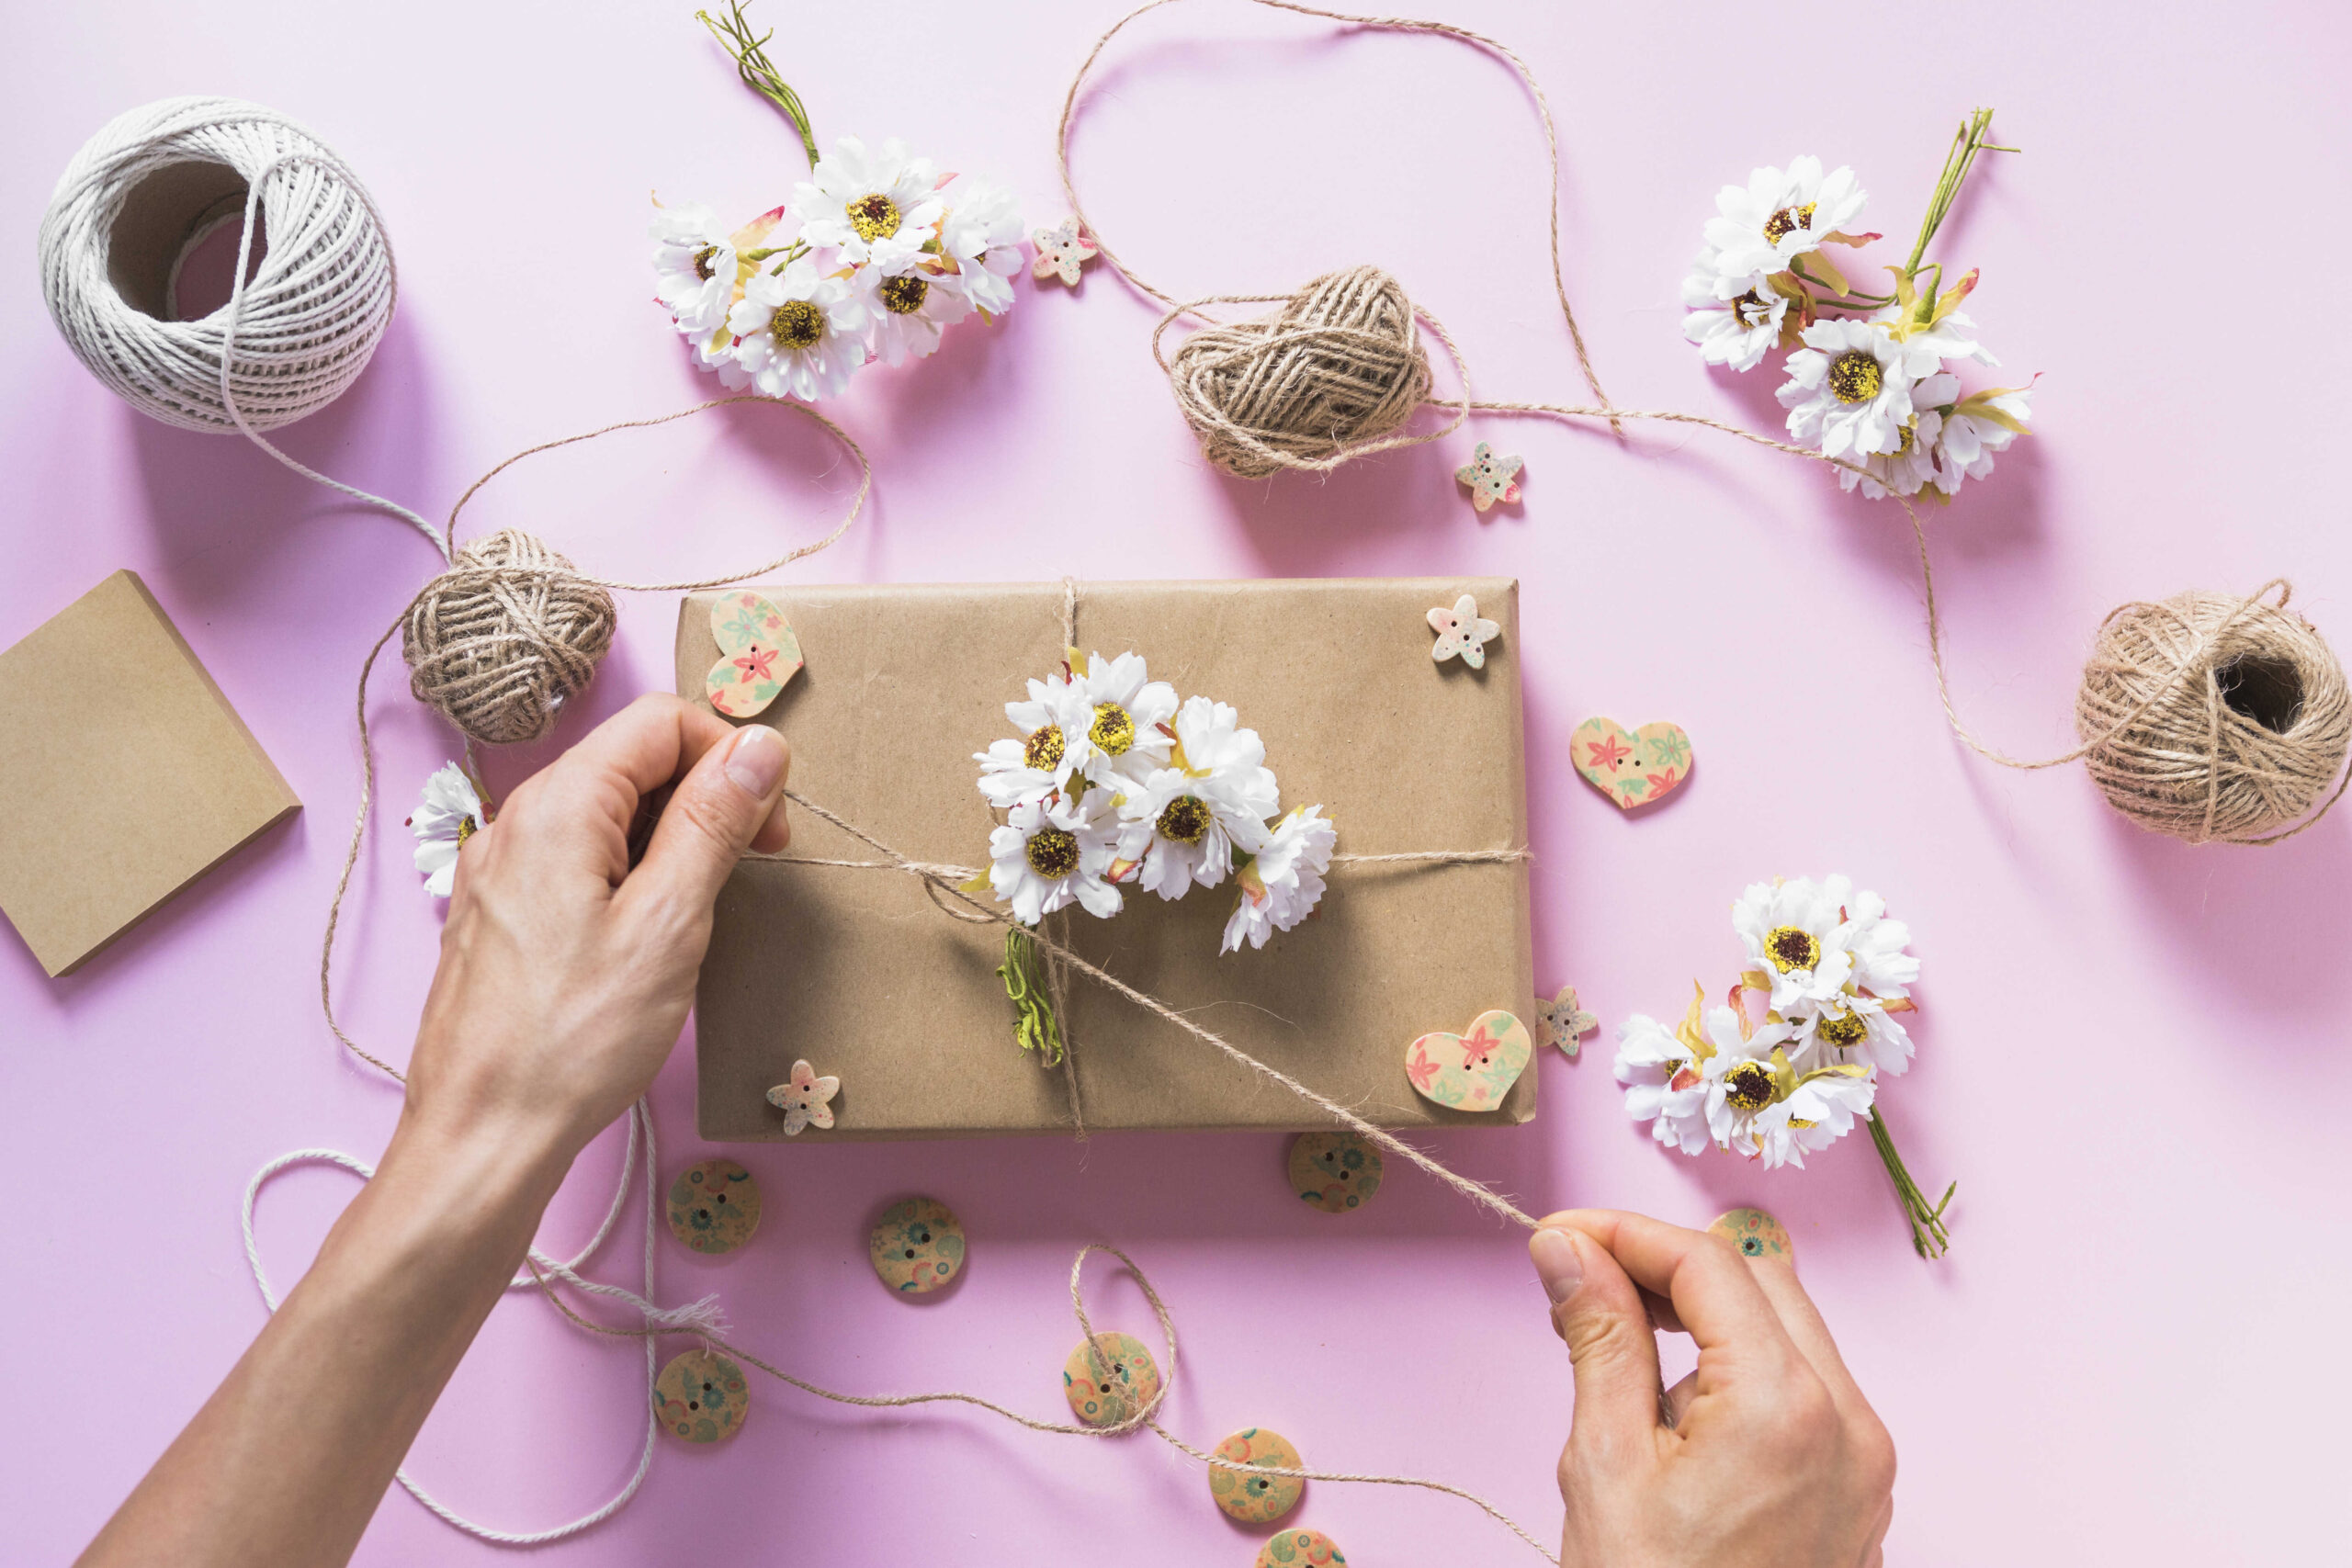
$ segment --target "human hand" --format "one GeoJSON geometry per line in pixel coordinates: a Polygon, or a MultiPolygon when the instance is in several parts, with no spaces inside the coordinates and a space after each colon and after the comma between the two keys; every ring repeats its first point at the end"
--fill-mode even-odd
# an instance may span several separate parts
{"type": "Polygon", "coordinates": [[[403,1131],[499,1138],[513,1154],[544,1159],[557,1180],[580,1147],[642,1093],[674,1045],[692,1001],[719,888],[745,849],[781,850],[790,836],[782,801],[790,748],[774,729],[755,724],[739,729],[674,696],[642,696],[510,793],[491,827],[471,836],[460,852],[439,961],[410,1066],[403,1131]],[[639,864],[629,865],[631,834],[658,792],[676,785],[639,864]]]}
{"type": "Polygon", "coordinates": [[[1574,1364],[1577,1404],[1558,1476],[1566,1508],[1562,1568],[1881,1568],[1896,1463],[1893,1442],[1842,1362],[1826,1327],[1785,1260],[1745,1258],[1726,1240],[1627,1213],[1577,1210],[1547,1216],[1529,1247],[1574,1364]],[[1690,1333],[1701,1348],[1696,1371],[1665,1395],[1675,1424],[1662,1424],[1656,1328],[1690,1333]]]}

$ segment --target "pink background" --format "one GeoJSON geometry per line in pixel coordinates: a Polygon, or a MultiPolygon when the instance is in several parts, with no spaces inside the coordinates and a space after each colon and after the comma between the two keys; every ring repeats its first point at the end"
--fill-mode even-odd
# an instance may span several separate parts
{"type": "MultiPolygon", "coordinates": [[[[1577,1064],[1546,1057],[1538,1122],[1430,1140],[1443,1158],[1535,1207],[1616,1203],[1691,1224],[1754,1200],[1787,1219],[1810,1286],[1902,1449],[1893,1562],[2285,1561],[2338,1544],[2344,1357],[2303,1352],[2352,1288],[2337,1221],[2352,1073],[2339,1044],[2352,818],[2267,852],[2181,846],[2125,825],[2077,770],[2011,774],[1966,754],[1937,708],[1904,522],[1800,464],[1707,434],[1494,422],[1318,479],[1233,483],[1201,463],[1148,354],[1153,310],[1098,266],[1076,293],[1041,288],[910,370],[869,372],[835,411],[874,456],[874,505],[813,580],[1488,573],[1521,578],[1540,979],[1576,982],[1610,1026],[1730,973],[1726,904],[1751,878],[1844,870],[1893,900],[1926,961],[1920,1064],[1883,1101],[1922,1182],[1962,1179],[1950,1258],[1918,1262],[1866,1139],[1793,1173],[1663,1154],[1622,1114],[1602,1036],[1577,1064]],[[1566,735],[1592,713],[1686,725],[1702,761],[1683,797],[1630,822],[1569,773],[1566,735]],[[1451,479],[1476,438],[1526,456],[1525,504],[1477,519],[1451,479]]],[[[263,1322],[236,1241],[237,1194],[263,1160],[305,1144],[379,1153],[397,1096],[337,1053],[315,1006],[316,943],[357,786],[351,684],[363,652],[434,564],[407,529],[296,479],[247,446],[142,420],[84,374],[44,318],[31,243],[56,171],[116,111],[179,91],[245,96],[305,120],[367,176],[401,262],[400,311],[371,369],[343,401],[283,435],[300,457],[437,514],[472,477],[523,445],[713,396],[648,298],[646,192],[746,215],[787,196],[800,152],[678,6],[235,4],[23,8],[0,77],[0,207],[18,260],[0,305],[0,461],[10,518],[0,638],[13,640],[118,566],[141,570],[308,807],[67,981],[0,938],[0,1368],[17,1411],[0,1429],[0,1556],[53,1562],[79,1549],[263,1322]]],[[[1988,160],[1938,251],[1985,274],[1972,308],[2009,372],[2041,373],[2037,434],[1933,524],[1962,714],[2018,754],[2061,750],[2089,630],[2120,600],[2291,576],[2321,627],[2348,641],[2333,259],[2352,245],[2342,9],[2147,5],[1542,9],[1450,0],[1443,15],[1516,44],[1559,110],[1567,274],[1607,386],[1623,401],[1775,428],[1774,373],[1711,374],[1678,336],[1677,285],[1718,185],[1806,150],[1860,172],[1875,225],[1907,242],[1957,116],[1989,102],[2023,158],[1988,160]]],[[[1395,1167],[1375,1209],[1335,1221],[1285,1197],[1276,1135],[737,1149],[765,1185],[769,1217],[747,1254],[708,1261],[662,1239],[662,1294],[720,1293],[748,1344],[853,1392],[963,1387],[1057,1417],[1071,1250],[1107,1236],[1150,1269],[1185,1335],[1172,1427],[1196,1443],[1266,1423],[1321,1465],[1467,1483],[1548,1537],[1571,1382],[1516,1235],[1395,1167]],[[969,1280],[924,1309],[884,1299],[861,1249],[870,1211],[912,1190],[950,1200],[974,1236],[969,1280]]],[[[1473,50],[1206,5],[1149,17],[1114,47],[1081,118],[1077,169],[1102,230],[1154,280],[1181,292],[1281,290],[1329,265],[1377,260],[1453,329],[1487,396],[1580,398],[1543,262],[1542,142],[1515,79],[1473,50]]],[[[634,1506],[553,1555],[566,1562],[1248,1562],[1258,1542],[1213,1510],[1200,1472],[1159,1444],[1037,1438],[978,1413],[856,1414],[762,1382],[747,1432],[716,1452],[663,1446],[634,1506]]],[[[1111,6],[770,5],[776,47],[825,134],[888,135],[1017,186],[1034,224],[1060,217],[1049,139],[1064,83],[1111,6]]],[[[815,535],[848,492],[843,462],[798,422],[748,409],[542,458],[484,494],[467,530],[521,523],[603,571],[684,575],[815,535]]],[[[451,1505],[509,1529],[550,1525],[601,1501],[634,1464],[643,1396],[636,1356],[516,1299],[497,1312],[411,1457],[451,1505]]],[[[440,916],[405,864],[404,804],[452,743],[390,679],[374,698],[388,789],[352,902],[340,982],[356,1033],[398,1056],[430,975],[440,916]]],[[[1297,1515],[1365,1562],[1532,1561],[1466,1505],[1425,1494],[1319,1484],[1297,1515]]],[[[667,680],[673,599],[633,597],[583,722],[667,680]]],[[[264,1199],[266,1256],[290,1280],[353,1186],[305,1171],[264,1199]]],[[[394,1494],[358,1552],[364,1563],[496,1560],[394,1494]]],[[[545,1231],[567,1249],[602,1211],[618,1145],[610,1134],[586,1155],[545,1231]]],[[[694,1156],[690,1046],[657,1085],[667,1170],[694,1156]]],[[[1095,1287],[1105,1325],[1148,1328],[1131,1284],[1095,1287]]],[[[548,750],[494,761],[509,784],[548,750]]]]}

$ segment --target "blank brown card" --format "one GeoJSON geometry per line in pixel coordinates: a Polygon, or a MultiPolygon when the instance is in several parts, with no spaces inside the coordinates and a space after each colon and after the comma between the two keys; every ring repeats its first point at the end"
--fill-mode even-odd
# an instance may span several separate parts
{"type": "Polygon", "coordinates": [[[157,907],[259,833],[300,808],[291,790],[135,573],[121,570],[0,655],[0,907],[51,976],[67,974],[157,907]]]}

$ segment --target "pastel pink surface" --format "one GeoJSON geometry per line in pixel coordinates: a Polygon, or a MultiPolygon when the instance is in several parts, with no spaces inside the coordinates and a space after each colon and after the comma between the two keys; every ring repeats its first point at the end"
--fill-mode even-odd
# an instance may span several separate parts
{"type": "MultiPolygon", "coordinates": [[[[1544,1113],[1521,1129],[1436,1134],[1446,1161],[1539,1207],[1608,1204],[1701,1225],[1742,1202],[1788,1225],[1849,1361],[1897,1436],[1904,1460],[1890,1561],[1925,1564],[2324,1561],[2340,1551],[2335,1456],[2352,1369],[2252,1326],[2325,1325],[2352,1291],[2352,1256],[2331,1239],[2352,1151],[2314,1116],[2352,1095],[2339,957],[2352,939],[2352,815],[2272,851],[2191,850],[2119,821],[2077,771],[2018,774],[1968,754],[1945,729],[1922,647],[1917,567],[1902,518],[1822,475],[1702,432],[1478,420],[1443,441],[1337,471],[1244,484],[1199,459],[1147,348],[1156,307],[1097,260],[1075,289],[1032,285],[1001,324],[956,327],[933,360],[873,371],[832,411],[865,444],[878,476],[868,515],[810,581],[1509,572],[1521,578],[1540,971],[1574,975],[1587,1007],[1676,1017],[1692,975],[1736,962],[1726,908],[1745,880],[1849,872],[1911,922],[1926,968],[1918,1066],[1883,1102],[1923,1184],[1961,1178],[1952,1252],[1913,1257],[1865,1139],[1772,1175],[1671,1156],[1624,1118],[1605,1038],[1576,1063],[1543,1052],[1544,1113]],[[1672,810],[1630,821],[1573,774],[1568,730],[1592,713],[1673,716],[1704,739],[1708,766],[1672,810]],[[1524,455],[1544,483],[1480,519],[1456,486],[1474,442],[1524,455]],[[2098,1044],[2074,1077],[2046,1039],[2052,1010],[2098,1044]]],[[[241,441],[182,433],[130,412],[58,339],[40,301],[29,239],[59,170],[99,124],[171,93],[233,94],[305,120],[365,175],[401,262],[402,299],[376,363],[337,406],[279,433],[285,447],[435,515],[492,463],[532,443],[712,397],[665,326],[645,261],[649,188],[745,218],[788,196],[797,149],[772,109],[736,85],[688,6],[668,15],[598,0],[544,13],[420,0],[390,29],[359,10],[227,1],[24,8],[10,35],[0,193],[18,241],[0,299],[1,641],[21,635],[109,570],[141,571],[311,810],[248,849],[83,970],[52,984],[0,936],[0,1377],[38,1387],[82,1343],[73,1394],[0,1427],[0,1537],[8,1561],[67,1561],[208,1393],[263,1322],[239,1253],[237,1197],[266,1159],[296,1146],[379,1153],[400,1103],[340,1055],[317,1016],[318,933],[356,794],[350,682],[433,559],[398,524],[308,484],[241,441]]],[[[1707,412],[1770,433],[1773,376],[1709,372],[1679,334],[1678,285],[1716,189],[1756,164],[1853,164],[1890,242],[1845,268],[1859,283],[1910,232],[1954,124],[1984,102],[2023,158],[1987,158],[1939,248],[1985,280],[1969,303],[2017,378],[2043,371],[2040,432],[1929,518],[1957,700],[1982,733],[2026,755],[2070,746],[2071,695],[2092,627],[2109,607],[2292,576],[2298,604],[2352,652],[2352,543],[2332,522],[2343,435],[2330,400],[2294,396],[2256,312],[2210,291],[2211,249],[2185,215],[2254,214],[2266,254],[2325,257],[2352,247],[2352,16],[2312,4],[2230,14],[2087,1],[1949,8],[1797,5],[1771,36],[1879,90],[1792,92],[1731,12],[1447,1],[1433,13],[1507,39],[1559,109],[1566,273],[1605,385],[1626,406],[1707,412]]],[[[1166,1420],[1201,1445],[1264,1421],[1323,1464],[1471,1484],[1549,1535],[1561,1518],[1552,1474],[1572,1404],[1521,1239],[1394,1165],[1378,1206],[1334,1226],[1283,1185],[1279,1135],[707,1149],[691,1136],[691,1064],[683,1049],[653,1094],[667,1169],[708,1152],[741,1158],[775,1212],[747,1249],[704,1259],[659,1238],[662,1296],[718,1293],[752,1348],[854,1393],[959,1387],[1063,1419],[1056,1376],[1076,1335],[1062,1280],[1081,1240],[1106,1235],[1131,1250],[1184,1335],[1166,1420]],[[884,1311],[861,1255],[874,1208],[922,1190],[954,1203],[988,1263],[935,1306],[884,1311]],[[1374,1310],[1281,1314],[1339,1276],[1374,1310]]],[[[1179,295],[1283,289],[1361,260],[1392,269],[1504,399],[1583,400],[1543,255],[1543,146],[1523,96],[1500,65],[1452,43],[1347,31],[1227,4],[1154,14],[1108,51],[1073,138],[1077,177],[1104,237],[1179,295]]],[[[861,1561],[872,1526],[854,1500],[913,1478],[961,1563],[1091,1562],[1093,1546],[1059,1521],[1115,1515],[1136,1565],[1247,1561],[1249,1544],[1148,1435],[1121,1444],[1031,1435],[978,1412],[862,1414],[761,1382],[762,1421],[708,1450],[666,1445],[618,1519],[542,1555],[568,1565],[667,1560],[682,1529],[707,1561],[861,1561]]],[[[469,508],[465,531],[539,529],[583,567],[639,579],[694,575],[817,536],[855,472],[820,432],[759,407],[534,457],[469,508]]],[[[1122,5],[1035,3],[989,15],[908,0],[888,28],[854,9],[776,6],[796,82],[827,135],[904,136],[944,166],[1015,185],[1027,228],[1065,214],[1050,162],[1068,72],[1122,5]]],[[[645,1389],[632,1348],[590,1337],[519,1294],[495,1313],[411,1457],[453,1506],[511,1529],[585,1511],[635,1462],[645,1389]]],[[[419,893],[398,823],[449,735],[379,671],[372,711],[385,793],[345,919],[339,991],[354,1032],[399,1060],[427,985],[439,908],[419,893]]],[[[1371,1487],[1315,1494],[1315,1527],[1384,1561],[1534,1561],[1461,1502],[1371,1487]]],[[[504,787],[640,690],[667,688],[674,602],[624,594],[619,643],[549,743],[487,761],[504,787]]],[[[353,1184],[306,1170],[274,1185],[259,1211],[263,1251],[282,1284],[305,1265],[353,1184]]],[[[395,1493],[357,1561],[512,1565],[395,1493]]],[[[608,1197],[617,1134],[582,1159],[546,1227],[551,1244],[584,1236],[608,1197]]],[[[1090,1272],[1097,1325],[1154,1337],[1133,1286],[1090,1272]]]]}

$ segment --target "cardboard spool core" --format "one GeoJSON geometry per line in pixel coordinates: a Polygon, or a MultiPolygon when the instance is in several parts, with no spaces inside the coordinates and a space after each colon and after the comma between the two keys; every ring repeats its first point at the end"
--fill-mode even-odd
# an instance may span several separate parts
{"type": "Polygon", "coordinates": [[[2221,699],[2230,708],[2272,732],[2284,735],[2292,729],[2301,715],[2305,695],[2301,672],[2291,660],[2276,657],[2247,655],[2233,659],[2215,670],[2214,677],[2221,699]]]}
{"type": "MultiPolygon", "coordinates": [[[[186,319],[176,312],[175,288],[180,269],[189,254],[220,225],[241,220],[249,187],[244,176],[230,165],[208,160],[164,165],[148,173],[125,192],[109,236],[107,260],[108,280],[125,303],[159,321],[186,319]]],[[[255,260],[262,247],[256,234],[255,260]]],[[[233,257],[225,271],[233,272],[233,257]]]]}

